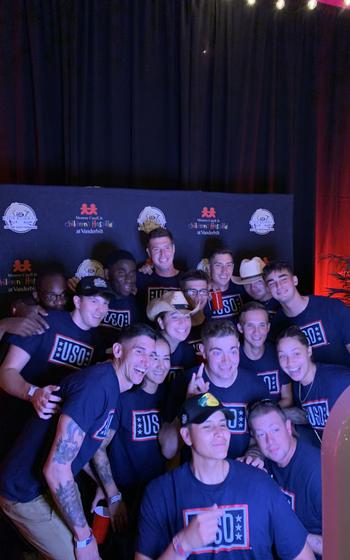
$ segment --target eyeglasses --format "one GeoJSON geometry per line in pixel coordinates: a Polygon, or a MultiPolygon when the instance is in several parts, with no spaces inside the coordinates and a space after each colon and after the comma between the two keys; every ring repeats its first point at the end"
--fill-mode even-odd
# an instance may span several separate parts
{"type": "Polygon", "coordinates": [[[201,296],[206,297],[209,295],[209,290],[207,289],[199,289],[189,288],[191,289],[184,290],[184,293],[191,297],[201,296]]]}
{"type": "Polygon", "coordinates": [[[67,299],[68,295],[68,293],[69,292],[65,291],[59,294],[52,292],[41,292],[42,297],[46,299],[49,302],[54,303],[60,300],[64,300],[67,299]]]}

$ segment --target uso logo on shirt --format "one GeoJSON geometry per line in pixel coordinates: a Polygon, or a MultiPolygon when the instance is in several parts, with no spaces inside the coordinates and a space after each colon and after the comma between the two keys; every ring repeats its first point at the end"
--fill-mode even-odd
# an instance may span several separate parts
{"type": "Polygon", "coordinates": [[[148,289],[147,302],[148,304],[151,300],[160,298],[165,293],[169,291],[175,290],[175,291],[179,288],[167,287],[149,287],[148,289]]]}
{"type": "Polygon", "coordinates": [[[325,332],[321,321],[316,321],[299,327],[303,332],[307,338],[310,346],[315,347],[323,346],[328,344],[325,332]]]}
{"type": "MultiPolygon", "coordinates": [[[[222,551],[245,550],[250,548],[249,520],[248,517],[248,504],[241,504],[237,505],[217,506],[224,511],[223,516],[218,521],[218,528],[214,542],[206,546],[194,549],[193,554],[210,553],[218,553],[222,551]]],[[[187,509],[183,511],[185,526],[189,525],[193,517],[208,510],[208,508],[199,508],[195,509],[187,509]]]]}
{"type": "Polygon", "coordinates": [[[117,329],[121,329],[130,325],[130,310],[123,310],[109,309],[101,324],[102,327],[112,328],[117,329]]]}
{"type": "Polygon", "coordinates": [[[63,365],[75,369],[80,369],[89,365],[91,361],[94,350],[92,346],[82,342],[60,334],[56,334],[55,339],[48,361],[52,363],[63,365]]]}
{"type": "Polygon", "coordinates": [[[102,440],[106,438],[113,418],[115,411],[115,409],[111,409],[108,413],[108,415],[101,427],[96,430],[92,437],[98,440],[102,440]]]}
{"type": "Polygon", "coordinates": [[[309,422],[311,426],[315,429],[324,429],[329,415],[328,399],[320,399],[318,400],[310,401],[302,403],[302,407],[305,411],[309,422]]]}
{"type": "Polygon", "coordinates": [[[247,433],[247,418],[246,413],[247,403],[228,403],[226,402],[222,404],[227,408],[229,408],[232,413],[234,417],[231,421],[231,419],[228,420],[227,425],[229,429],[232,434],[243,434],[247,433]]]}
{"type": "Polygon", "coordinates": [[[260,372],[256,374],[261,377],[262,377],[263,380],[268,389],[270,394],[276,394],[280,393],[280,384],[279,379],[278,370],[272,370],[270,371],[260,372]]]}
{"type": "Polygon", "coordinates": [[[242,297],[238,294],[234,294],[230,295],[222,296],[223,308],[220,310],[216,310],[212,309],[210,301],[209,303],[211,310],[211,317],[213,318],[230,317],[238,314],[242,306],[242,297]]]}
{"type": "Polygon", "coordinates": [[[158,439],[157,438],[160,427],[159,410],[155,409],[148,410],[132,410],[132,441],[138,441],[136,442],[152,440],[158,439]]]}

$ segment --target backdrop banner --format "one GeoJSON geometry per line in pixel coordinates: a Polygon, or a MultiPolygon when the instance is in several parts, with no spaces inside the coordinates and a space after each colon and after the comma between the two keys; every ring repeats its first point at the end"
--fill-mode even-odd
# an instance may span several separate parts
{"type": "Polygon", "coordinates": [[[175,261],[180,267],[193,268],[217,246],[227,246],[233,251],[235,258],[235,274],[239,272],[239,264],[242,258],[250,258],[255,255],[272,259],[277,258],[293,262],[293,195],[245,195],[203,192],[199,191],[171,191],[124,189],[120,188],[9,185],[1,185],[0,198],[2,225],[2,257],[0,263],[0,290],[2,301],[1,314],[5,315],[10,300],[28,294],[33,288],[37,271],[46,264],[61,263],[68,277],[75,275],[80,277],[92,273],[103,273],[102,266],[107,255],[114,249],[126,249],[133,253],[138,262],[142,263],[146,259],[145,246],[146,233],[156,225],[167,227],[173,233],[176,247],[175,261]]]}

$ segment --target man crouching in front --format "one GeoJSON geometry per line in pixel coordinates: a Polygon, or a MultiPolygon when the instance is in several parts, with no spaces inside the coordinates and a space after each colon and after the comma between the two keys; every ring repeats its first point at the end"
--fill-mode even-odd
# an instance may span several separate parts
{"type": "Polygon", "coordinates": [[[135,560],[176,560],[190,558],[205,560],[213,559],[272,560],[274,549],[281,560],[312,560],[314,556],[306,541],[307,532],[291,509],[285,497],[275,483],[264,472],[239,462],[226,458],[229,445],[230,433],[227,427],[227,420],[232,418],[232,413],[215,397],[209,393],[190,398],[184,403],[180,417],[182,439],[191,449],[191,461],[151,482],[147,488],[142,503],[139,524],[139,534],[135,560]]]}

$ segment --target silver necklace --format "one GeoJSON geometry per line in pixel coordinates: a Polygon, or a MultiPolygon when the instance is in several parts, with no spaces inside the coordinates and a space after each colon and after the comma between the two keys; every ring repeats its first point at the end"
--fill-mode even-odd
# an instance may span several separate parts
{"type": "Polygon", "coordinates": [[[300,403],[302,404],[305,402],[309,395],[312,389],[314,383],[315,377],[315,375],[310,386],[306,394],[302,400],[301,395],[301,389],[302,385],[299,381],[299,395],[298,393],[300,403]]]}

